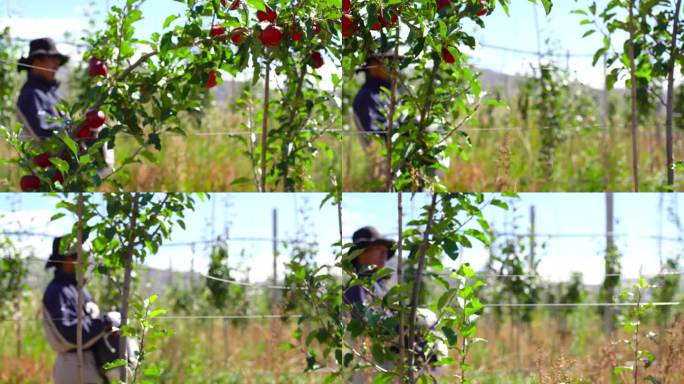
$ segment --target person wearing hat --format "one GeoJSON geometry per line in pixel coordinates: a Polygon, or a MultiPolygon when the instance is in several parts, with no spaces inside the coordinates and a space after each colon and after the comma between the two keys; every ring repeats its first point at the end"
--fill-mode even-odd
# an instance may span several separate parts
{"type": "Polygon", "coordinates": [[[387,97],[392,86],[392,75],[385,63],[386,59],[391,56],[384,54],[373,54],[368,56],[364,66],[357,69],[357,72],[365,72],[365,82],[358,92],[353,102],[353,108],[355,123],[357,127],[363,133],[360,135],[361,143],[366,152],[371,144],[367,133],[375,133],[385,141],[387,138],[386,114],[389,109],[389,97],[387,97]]]}
{"type": "MultiPolygon", "coordinates": [[[[353,245],[349,252],[350,260],[359,279],[369,278],[378,270],[384,266],[395,255],[395,241],[384,237],[373,227],[369,226],[358,229],[352,236],[353,245]]],[[[362,323],[366,323],[367,315],[380,313],[386,317],[394,316],[393,311],[373,305],[374,299],[382,299],[389,290],[389,282],[392,276],[387,275],[374,282],[370,288],[360,285],[347,286],[343,294],[343,302],[352,307],[351,316],[362,323]]],[[[366,383],[368,379],[367,373],[363,371],[355,371],[352,377],[352,384],[366,383]]],[[[394,363],[387,361],[379,365],[386,370],[393,370],[394,363]]],[[[350,340],[350,344],[354,346],[359,345],[354,340],[350,340]]]]}
{"type": "MultiPolygon", "coordinates": [[[[18,72],[27,71],[27,80],[21,90],[17,103],[17,117],[22,126],[20,138],[24,140],[40,140],[50,137],[57,131],[65,128],[65,124],[51,120],[55,118],[61,118],[62,114],[56,107],[62,97],[59,88],[60,84],[56,79],[56,72],[69,61],[69,57],[59,52],[54,41],[50,38],[42,38],[30,41],[30,49],[28,57],[19,59],[18,72]]],[[[98,175],[103,178],[114,172],[115,155],[113,149],[103,145],[102,152],[104,163],[104,167],[98,170],[98,175]]]]}
{"type": "Polygon", "coordinates": [[[112,319],[108,316],[101,316],[98,307],[87,290],[83,287],[83,308],[78,309],[78,293],[75,272],[76,252],[73,247],[62,253],[62,238],[58,237],[53,240],[52,252],[46,264],[45,269],[55,268],[53,280],[47,286],[42,301],[43,323],[49,345],[58,353],[53,368],[53,379],[55,384],[70,384],[79,382],[77,347],[77,311],[82,311],[82,334],[84,369],[84,377],[85,383],[107,383],[106,378],[102,375],[97,363],[93,349],[98,341],[102,339],[112,327],[112,319]]]}
{"type": "MultiPolygon", "coordinates": [[[[395,254],[396,241],[381,236],[375,228],[369,226],[357,230],[352,237],[353,245],[349,252],[352,264],[359,278],[370,277],[387,263],[395,254]]],[[[389,285],[392,275],[387,275],[374,283],[370,289],[360,285],[356,285],[346,288],[343,294],[343,303],[352,306],[351,317],[365,324],[369,311],[380,311],[384,317],[392,317],[396,315],[392,310],[381,308],[372,308],[373,299],[382,299],[390,289],[389,285]]],[[[448,356],[448,350],[443,341],[445,335],[441,335],[431,344],[426,341],[426,334],[436,332],[437,320],[435,313],[426,308],[417,308],[416,321],[417,334],[415,347],[418,355],[418,361],[425,361],[434,362],[441,358],[448,356]]],[[[361,371],[355,371],[352,377],[352,384],[361,384],[368,382],[368,373],[361,371]]],[[[380,366],[389,372],[395,368],[395,363],[391,361],[384,361],[380,366]]],[[[394,353],[398,354],[398,347],[389,347],[394,353]]],[[[351,339],[350,343],[356,347],[356,343],[351,339]]],[[[400,342],[397,338],[396,345],[400,342]]]]}
{"type": "Polygon", "coordinates": [[[52,136],[56,130],[63,129],[65,124],[49,120],[53,118],[60,118],[61,114],[56,107],[61,96],[58,90],[59,84],[56,79],[56,72],[69,61],[69,57],[59,52],[53,40],[49,38],[42,38],[30,41],[30,50],[28,56],[19,60],[18,71],[28,71],[27,80],[20,92],[17,104],[17,116],[19,121],[23,126],[21,133],[22,139],[41,139],[52,136]]]}
{"type": "MultiPolygon", "coordinates": [[[[394,81],[393,76],[386,63],[391,60],[402,60],[403,56],[395,56],[393,52],[388,52],[377,54],[372,54],[367,57],[365,65],[357,69],[357,72],[365,72],[366,80],[356,96],[353,103],[354,120],[357,127],[362,132],[360,138],[363,149],[368,155],[371,144],[368,133],[375,134],[381,138],[385,143],[388,139],[387,133],[388,128],[387,117],[390,107],[390,97],[388,96],[394,81]]],[[[394,128],[399,128],[407,123],[407,119],[401,116],[396,118],[394,128]]],[[[448,156],[442,156],[438,161],[445,168],[450,168],[450,160],[448,156]]],[[[426,132],[434,132],[438,130],[437,126],[431,125],[424,128],[426,132]]],[[[435,170],[433,175],[445,177],[444,172],[435,170]]],[[[375,163],[374,168],[386,166],[384,161],[379,165],[375,163]]],[[[447,139],[445,143],[451,143],[451,139],[447,139]]],[[[394,109],[398,111],[398,105],[394,109]]]]}
{"type": "MultiPolygon", "coordinates": [[[[352,237],[353,245],[349,252],[352,257],[351,262],[354,267],[356,274],[361,277],[371,276],[380,268],[384,267],[387,262],[394,256],[395,251],[394,247],[395,243],[393,240],[382,237],[374,227],[368,226],[355,231],[352,237]]],[[[344,297],[345,304],[367,306],[374,297],[382,297],[388,291],[387,284],[390,276],[387,276],[374,283],[371,291],[360,285],[356,285],[349,287],[345,290],[344,297]]],[[[357,317],[361,314],[354,310],[353,316],[357,317]]]]}

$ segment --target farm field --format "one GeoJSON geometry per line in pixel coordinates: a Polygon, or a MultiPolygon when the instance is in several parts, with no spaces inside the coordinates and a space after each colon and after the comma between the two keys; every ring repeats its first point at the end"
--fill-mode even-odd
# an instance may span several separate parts
{"type": "MultiPolygon", "coordinates": [[[[140,342],[144,358],[125,382],[304,383],[332,382],[409,381],[409,366],[423,367],[414,375],[439,382],[504,383],[638,383],[650,376],[664,383],[681,383],[684,331],[682,320],[681,215],[677,194],[523,194],[517,197],[495,194],[341,194],[341,200],[328,200],[324,194],[271,194],[267,202],[257,194],[74,194],[63,196],[6,194],[2,203],[2,286],[0,383],[49,382],[56,356],[45,335],[41,300],[54,271],[44,268],[51,240],[68,228],[90,234],[83,241],[86,287],[102,313],[130,308],[126,334],[140,342]],[[359,233],[370,224],[378,228],[398,254],[367,272],[353,261],[359,233]],[[137,240],[130,265],[126,260],[128,247],[101,241],[110,228],[122,225],[144,228],[151,240],[137,240]],[[413,333],[420,350],[415,363],[387,366],[387,361],[402,362],[397,324],[404,315],[406,334],[413,333]],[[146,218],[152,212],[164,212],[168,233],[162,239],[155,235],[160,218],[129,222],[133,211],[146,218]],[[378,293],[360,307],[347,301],[355,288],[378,293]],[[80,212],[93,218],[87,222],[79,221],[80,212]],[[453,232],[439,229],[458,224],[453,232]],[[426,361],[423,352],[436,355],[426,361]]],[[[52,255],[49,260],[68,260],[52,255]]]]}
{"type": "MultiPolygon", "coordinates": [[[[62,103],[57,119],[69,137],[52,136],[33,143],[20,138],[16,115],[18,94],[27,78],[22,70],[46,70],[23,62],[28,42],[21,24],[4,23],[0,41],[1,106],[0,190],[15,192],[22,190],[49,191],[334,191],[449,191],[650,191],[681,190],[679,159],[684,111],[680,39],[671,39],[673,28],[680,29],[676,4],[648,3],[641,7],[602,1],[595,5],[544,0],[522,2],[473,0],[396,4],[317,2],[290,9],[285,0],[268,5],[261,1],[228,7],[220,1],[178,2],[164,11],[153,6],[158,0],[136,0],[103,8],[99,5],[79,16],[88,26],[54,38],[72,60],[49,75],[61,81],[62,103]],[[101,152],[114,142],[116,156],[112,165],[101,152]],[[414,25],[424,25],[420,40],[410,34],[414,25]],[[101,178],[110,165],[117,171],[101,178]],[[361,138],[374,144],[364,149],[361,138]],[[516,33],[506,34],[506,24],[516,33]],[[566,34],[553,26],[562,24],[566,34]],[[536,23],[520,22],[533,17],[536,23]],[[635,23],[627,22],[631,11],[635,23]]],[[[7,1],[9,17],[15,8],[7,1]]]]}

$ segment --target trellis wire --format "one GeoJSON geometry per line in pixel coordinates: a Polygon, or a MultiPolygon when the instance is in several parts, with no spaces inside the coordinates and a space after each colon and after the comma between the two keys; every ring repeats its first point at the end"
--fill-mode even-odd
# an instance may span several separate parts
{"type": "Polygon", "coordinates": [[[230,280],[214,276],[204,273],[200,272],[199,274],[203,277],[213,280],[225,283],[232,285],[236,285],[254,287],[271,289],[278,290],[290,290],[291,288],[286,286],[276,285],[263,284],[243,282],[238,281],[234,280],[230,280]]]}
{"type": "Polygon", "coordinates": [[[551,51],[543,52],[533,51],[514,48],[504,47],[483,42],[479,42],[478,45],[484,48],[503,51],[525,55],[534,56],[545,56],[557,58],[565,58],[569,57],[582,58],[593,58],[595,54],[591,53],[574,53],[570,52],[564,53],[555,53],[551,51]]]}
{"type": "MultiPolygon", "coordinates": [[[[493,231],[492,234],[496,236],[509,237],[543,237],[551,239],[558,238],[605,238],[606,236],[635,238],[639,239],[660,240],[676,242],[684,242],[684,238],[668,236],[631,234],[627,233],[614,232],[602,233],[538,233],[516,232],[505,232],[493,231]]],[[[186,241],[188,242],[175,242],[163,243],[160,247],[166,247],[189,246],[206,244],[223,243],[234,241],[272,242],[274,240],[270,237],[246,236],[233,237],[217,239],[186,241]]],[[[51,238],[57,237],[55,235],[44,232],[26,231],[1,231],[0,235],[7,236],[29,236],[51,238]]],[[[295,243],[308,242],[305,240],[294,238],[283,238],[279,242],[295,243]]],[[[388,236],[396,236],[399,234],[393,233],[387,233],[388,236]]],[[[347,236],[345,238],[349,239],[351,237],[347,236]]]]}
{"type": "MultiPolygon", "coordinates": [[[[281,315],[265,314],[263,315],[164,315],[156,316],[155,319],[176,320],[205,319],[262,319],[285,318],[300,318],[304,316],[300,314],[292,315],[281,315]]],[[[41,318],[13,318],[3,319],[4,322],[15,321],[40,321],[44,318],[40,317],[41,318]]],[[[49,318],[53,321],[59,321],[64,320],[64,318],[49,318]]]]}
{"type": "MultiPolygon", "coordinates": [[[[583,307],[635,307],[654,306],[658,307],[669,306],[680,306],[680,302],[624,302],[620,303],[537,303],[533,304],[521,303],[502,303],[482,304],[485,308],[508,307],[543,307],[551,309],[556,308],[583,307]]],[[[220,319],[273,319],[300,318],[304,316],[300,314],[290,315],[281,315],[265,314],[263,315],[162,315],[155,317],[155,319],[172,320],[182,320],[203,319],[207,320],[220,319]]],[[[3,319],[2,322],[31,321],[42,321],[42,318],[11,318],[3,319]]],[[[50,318],[54,321],[60,321],[64,318],[50,318]]]]}
{"type": "MultiPolygon", "coordinates": [[[[233,238],[214,240],[205,240],[190,242],[168,243],[162,245],[162,247],[183,246],[193,246],[199,244],[206,244],[223,243],[233,241],[253,241],[272,242],[273,238],[263,237],[238,237],[233,238]]],[[[229,280],[219,277],[210,275],[202,272],[197,273],[204,278],[210,279],[228,284],[260,288],[283,290],[288,290],[292,288],[286,286],[257,283],[242,282],[234,280],[229,280]]],[[[476,273],[476,277],[482,279],[492,278],[501,279],[528,278],[549,278],[555,276],[536,274],[498,274],[476,273]]],[[[536,237],[605,237],[607,234],[535,234],[536,237]]],[[[55,237],[49,234],[25,231],[4,231],[1,235],[22,235],[46,237],[55,237]]],[[[613,233],[613,237],[624,236],[637,237],[675,241],[682,241],[682,239],[669,237],[645,235],[632,236],[628,234],[623,234],[613,233]]],[[[684,271],[668,271],[655,274],[644,275],[638,277],[651,278],[663,276],[673,276],[684,275],[684,271]]],[[[494,234],[508,236],[518,236],[522,237],[529,236],[532,234],[526,234],[504,233],[503,232],[494,234]]],[[[49,260],[32,256],[28,256],[27,260],[45,263],[49,260]]],[[[621,273],[611,273],[609,274],[603,274],[604,277],[626,277],[621,273]]],[[[53,263],[64,264],[77,264],[77,261],[63,261],[57,260],[53,263]]],[[[305,242],[304,240],[292,239],[282,241],[288,243],[305,242]]],[[[435,273],[441,276],[452,276],[456,272],[435,273]]],[[[146,266],[140,266],[148,270],[153,268],[146,266]]]]}
{"type": "MultiPolygon", "coordinates": [[[[280,290],[289,290],[293,288],[281,285],[244,282],[234,280],[230,280],[215,276],[210,275],[202,272],[196,272],[202,277],[213,280],[232,285],[236,285],[256,288],[280,290]]],[[[475,277],[480,279],[493,278],[498,278],[502,279],[511,278],[533,278],[552,277],[536,274],[513,274],[509,275],[503,274],[488,274],[476,273],[475,277]]],[[[664,272],[656,274],[644,276],[639,276],[645,278],[651,278],[661,276],[671,276],[684,275],[684,271],[672,271],[670,272],[664,272]]],[[[26,260],[35,261],[43,263],[48,260],[36,257],[27,257],[26,260]]],[[[72,264],[78,264],[76,261],[54,261],[55,263],[72,264]]],[[[163,269],[157,269],[142,265],[141,268],[145,270],[151,270],[166,271],[163,269]]],[[[625,277],[621,274],[605,274],[604,277],[625,277]]],[[[437,273],[437,275],[450,277],[449,276],[455,275],[455,271],[451,273],[437,273]]],[[[170,271],[172,273],[186,273],[188,272],[170,271]]]]}

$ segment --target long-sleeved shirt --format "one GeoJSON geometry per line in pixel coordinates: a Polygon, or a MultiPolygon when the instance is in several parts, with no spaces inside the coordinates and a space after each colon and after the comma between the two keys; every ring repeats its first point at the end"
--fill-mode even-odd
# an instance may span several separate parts
{"type": "Polygon", "coordinates": [[[56,106],[61,96],[58,90],[60,84],[56,81],[51,81],[44,78],[29,74],[26,82],[22,88],[17,103],[17,116],[23,127],[21,136],[26,139],[40,139],[52,136],[55,130],[63,129],[65,124],[48,120],[51,118],[61,117],[61,113],[57,110],[56,106]]]}
{"type": "Polygon", "coordinates": [[[389,98],[385,92],[389,91],[392,82],[372,77],[368,77],[366,81],[355,97],[353,104],[354,115],[359,129],[368,132],[375,132],[384,139],[386,138],[386,123],[387,121],[386,114],[389,108],[389,98]]]}
{"type": "MultiPolygon", "coordinates": [[[[382,299],[389,290],[388,284],[391,277],[386,277],[373,283],[369,289],[362,285],[358,285],[348,286],[343,293],[343,303],[353,306],[352,316],[358,320],[363,321],[365,320],[365,311],[370,310],[373,299],[376,298],[382,299]]],[[[372,272],[359,274],[360,277],[371,276],[372,272]]],[[[381,308],[374,308],[378,310],[384,310],[381,308]]]]}
{"type": "MultiPolygon", "coordinates": [[[[54,279],[48,284],[43,297],[43,323],[46,330],[48,341],[52,348],[59,353],[71,351],[76,349],[78,297],[77,282],[73,274],[66,274],[56,269],[54,279]]],[[[111,321],[105,316],[98,316],[88,309],[93,307],[92,297],[84,287],[83,291],[84,307],[80,309],[83,313],[83,349],[91,348],[105,333],[111,326],[111,321]]]]}

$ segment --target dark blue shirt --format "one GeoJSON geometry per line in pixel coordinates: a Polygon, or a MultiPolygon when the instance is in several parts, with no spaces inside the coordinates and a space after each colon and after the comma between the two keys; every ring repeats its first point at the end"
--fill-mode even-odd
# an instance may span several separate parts
{"type": "MultiPolygon", "coordinates": [[[[43,303],[48,312],[57,331],[70,343],[76,344],[76,338],[78,298],[77,283],[74,274],[69,274],[56,270],[54,279],[48,285],[43,297],[43,303]]],[[[105,315],[95,319],[85,312],[85,307],[81,309],[84,313],[83,318],[83,344],[86,344],[94,338],[99,337],[106,328],[111,327],[111,323],[105,315]]],[[[85,304],[93,300],[88,292],[84,287],[83,292],[84,298],[83,302],[85,304]]]]}
{"type": "MultiPolygon", "coordinates": [[[[357,319],[363,321],[364,317],[365,317],[363,313],[369,309],[370,304],[374,298],[383,298],[389,289],[387,286],[391,276],[387,276],[373,283],[369,291],[369,289],[360,284],[346,287],[343,293],[343,303],[353,307],[352,312],[352,316],[357,319]]],[[[360,279],[368,279],[373,275],[373,271],[358,273],[360,279]]]]}
{"type": "Polygon", "coordinates": [[[367,132],[374,132],[381,131],[377,134],[386,139],[386,112],[389,108],[389,98],[387,93],[392,85],[391,81],[383,80],[369,76],[364,84],[355,97],[353,104],[353,108],[357,123],[360,129],[367,132]]]}
{"type": "Polygon", "coordinates": [[[57,110],[56,106],[61,96],[58,91],[59,83],[56,81],[51,81],[44,78],[29,74],[26,82],[22,88],[18,100],[17,105],[20,122],[28,129],[40,138],[45,138],[53,135],[53,131],[64,128],[64,123],[47,121],[50,118],[61,117],[61,113],[57,110]]]}

